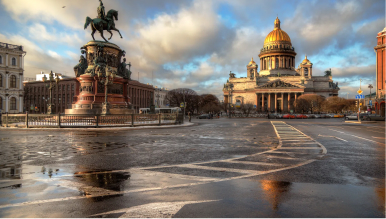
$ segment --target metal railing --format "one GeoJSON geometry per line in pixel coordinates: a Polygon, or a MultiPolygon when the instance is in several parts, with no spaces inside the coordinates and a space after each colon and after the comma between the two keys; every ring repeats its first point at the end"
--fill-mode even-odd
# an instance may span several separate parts
{"type": "Polygon", "coordinates": [[[55,114],[51,115],[41,114],[1,114],[1,126],[6,127],[45,128],[43,127],[54,128],[65,128],[88,127],[128,127],[141,126],[181,124],[182,122],[180,116],[174,113],[166,114],[133,114],[111,115],[73,115],[55,114]]]}

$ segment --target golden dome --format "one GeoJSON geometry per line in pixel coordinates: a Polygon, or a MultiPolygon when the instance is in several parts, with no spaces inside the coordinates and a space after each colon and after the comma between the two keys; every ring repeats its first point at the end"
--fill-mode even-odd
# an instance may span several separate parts
{"type": "Polygon", "coordinates": [[[253,58],[252,56],[251,60],[248,65],[256,65],[256,63],[253,59],[253,58]]]}
{"type": "Polygon", "coordinates": [[[290,37],[288,35],[285,31],[281,30],[280,25],[280,21],[277,17],[274,22],[274,30],[269,33],[265,39],[264,44],[271,43],[269,42],[281,41],[285,41],[291,43],[290,37]]]}
{"type": "Polygon", "coordinates": [[[305,55],[305,59],[301,62],[304,63],[306,63],[311,62],[307,59],[307,55],[305,55]]]}

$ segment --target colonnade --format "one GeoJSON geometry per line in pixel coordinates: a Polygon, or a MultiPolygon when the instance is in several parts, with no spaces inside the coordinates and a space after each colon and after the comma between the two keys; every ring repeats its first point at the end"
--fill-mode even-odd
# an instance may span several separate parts
{"type": "Polygon", "coordinates": [[[281,56],[270,56],[261,58],[260,61],[261,70],[277,69],[276,68],[277,65],[277,68],[285,69],[289,69],[292,67],[294,67],[295,57],[289,56],[283,56],[279,55],[281,56]]]}
{"type": "Polygon", "coordinates": [[[286,92],[269,92],[267,93],[258,93],[256,94],[257,102],[257,111],[260,112],[279,112],[283,113],[286,112],[290,112],[290,110],[294,110],[293,102],[303,93],[298,92],[300,93],[295,92],[295,93],[290,92],[284,93],[286,92]]]}

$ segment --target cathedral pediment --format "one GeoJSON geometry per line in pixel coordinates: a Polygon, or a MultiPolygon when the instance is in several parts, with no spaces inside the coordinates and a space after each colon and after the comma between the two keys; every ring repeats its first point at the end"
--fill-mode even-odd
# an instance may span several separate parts
{"type": "Polygon", "coordinates": [[[276,88],[274,89],[281,88],[287,88],[285,89],[292,88],[304,88],[304,87],[299,85],[295,85],[291,83],[285,82],[280,80],[276,80],[276,81],[269,82],[265,84],[258,87],[259,88],[276,88]]]}

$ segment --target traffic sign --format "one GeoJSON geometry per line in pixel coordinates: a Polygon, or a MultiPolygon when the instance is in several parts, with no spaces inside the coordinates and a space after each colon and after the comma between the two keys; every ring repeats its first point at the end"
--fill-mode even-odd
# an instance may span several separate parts
{"type": "Polygon", "coordinates": [[[184,103],[182,103],[184,102],[180,103],[180,107],[184,107],[184,103]]]}
{"type": "Polygon", "coordinates": [[[363,92],[363,91],[359,89],[357,92],[358,94],[362,94],[363,92]]]}
{"type": "Polygon", "coordinates": [[[369,105],[372,106],[372,100],[369,100],[369,105]]]}
{"type": "Polygon", "coordinates": [[[363,95],[356,95],[355,98],[358,99],[364,99],[366,97],[363,95]]]}
{"type": "Polygon", "coordinates": [[[255,104],[253,108],[257,108],[257,104],[256,106],[255,104]]]}

